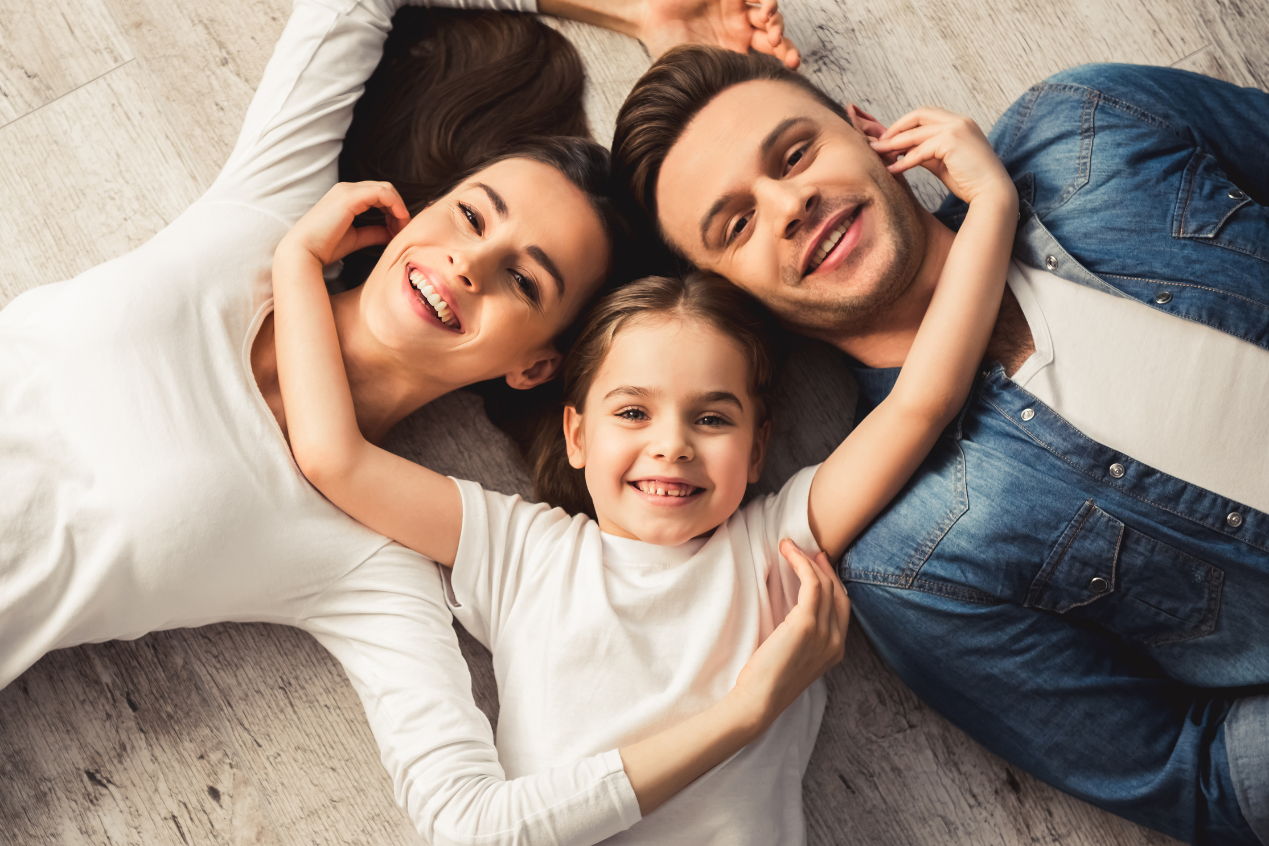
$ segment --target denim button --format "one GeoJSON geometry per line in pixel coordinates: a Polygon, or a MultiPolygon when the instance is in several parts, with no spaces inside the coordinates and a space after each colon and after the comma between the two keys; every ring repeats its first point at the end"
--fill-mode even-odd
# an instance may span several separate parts
{"type": "Polygon", "coordinates": [[[1117,462],[1109,466],[1109,472],[1112,477],[1117,479],[1122,478],[1125,474],[1125,466],[1117,462]]]}
{"type": "Polygon", "coordinates": [[[1035,415],[1034,409],[1028,408],[1022,411],[1020,415],[1021,418],[1024,422],[1032,420],[1035,415]]]}
{"type": "Polygon", "coordinates": [[[1229,191],[1227,195],[1229,199],[1242,201],[1240,200],[1246,199],[1246,194],[1241,190],[1235,189],[1230,191],[1229,191]]]}
{"type": "Polygon", "coordinates": [[[1167,291],[1160,291],[1154,298],[1154,302],[1158,304],[1167,304],[1172,300],[1173,296],[1171,292],[1167,291]]]}
{"type": "Polygon", "coordinates": [[[1239,528],[1243,523],[1243,516],[1238,512],[1231,512],[1225,518],[1227,525],[1233,528],[1239,528]]]}
{"type": "Polygon", "coordinates": [[[1110,586],[1107,580],[1101,577],[1094,577],[1089,584],[1089,590],[1096,594],[1101,594],[1106,592],[1110,586]]]}
{"type": "Polygon", "coordinates": [[[1048,255],[1045,260],[1045,268],[1051,271],[1055,270],[1058,266],[1058,259],[1052,255],[1048,255]]]}

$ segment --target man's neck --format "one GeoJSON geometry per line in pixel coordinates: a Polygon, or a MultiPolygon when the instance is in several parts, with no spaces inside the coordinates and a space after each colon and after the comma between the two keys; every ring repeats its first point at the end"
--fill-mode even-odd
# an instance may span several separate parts
{"type": "MultiPolygon", "coordinates": [[[[925,236],[925,251],[922,263],[913,281],[897,301],[873,322],[865,332],[840,337],[833,342],[837,348],[866,366],[877,368],[899,367],[904,363],[939,282],[955,233],[927,211],[921,210],[921,217],[925,236]]],[[[998,318],[986,351],[985,360],[1002,362],[1008,374],[1013,374],[1034,351],[1034,342],[1023,312],[1012,292],[1006,286],[998,318]]]]}

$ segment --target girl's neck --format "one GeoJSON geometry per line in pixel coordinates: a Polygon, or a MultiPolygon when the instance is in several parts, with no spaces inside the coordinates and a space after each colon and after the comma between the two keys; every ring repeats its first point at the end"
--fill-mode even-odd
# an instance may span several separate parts
{"type": "MultiPolygon", "coordinates": [[[[453,389],[428,373],[424,373],[382,346],[369,333],[360,313],[361,286],[332,296],[331,303],[359,427],[368,441],[381,442],[391,428],[411,413],[453,389]]],[[[252,368],[261,392],[285,433],[287,429],[284,409],[278,384],[273,318],[270,313],[261,328],[252,349],[252,368]]]]}

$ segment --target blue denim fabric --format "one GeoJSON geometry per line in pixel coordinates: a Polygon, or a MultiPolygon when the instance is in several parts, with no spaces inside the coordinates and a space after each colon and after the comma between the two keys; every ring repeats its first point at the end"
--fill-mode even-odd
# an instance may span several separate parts
{"type": "MultiPolygon", "coordinates": [[[[843,557],[840,570],[862,626],[884,658],[918,694],[987,747],[1057,787],[1145,825],[1200,844],[1269,844],[1269,516],[1156,470],[1093,441],[1013,382],[996,366],[983,371],[964,409],[902,493],[843,557]]],[[[1033,88],[1004,115],[990,136],[1018,185],[1024,210],[1014,255],[1029,264],[1269,347],[1269,95],[1178,70],[1098,64],[1069,70],[1033,88]]],[[[879,402],[892,387],[898,371],[858,368],[861,414],[879,402]]],[[[939,212],[954,227],[965,209],[953,200],[939,212]]],[[[1269,450],[1269,422],[1264,439],[1246,449],[1269,450]]]]}

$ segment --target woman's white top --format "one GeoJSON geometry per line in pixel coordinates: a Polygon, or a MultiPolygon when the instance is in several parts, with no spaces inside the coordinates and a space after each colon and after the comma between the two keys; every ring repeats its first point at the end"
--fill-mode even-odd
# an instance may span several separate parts
{"type": "MultiPolygon", "coordinates": [[[[336,161],[354,104],[377,61],[396,4],[387,0],[299,0],[270,62],[228,163],[206,195],[141,248],[72,279],[25,292],[0,313],[0,686],[6,685],[51,649],[221,621],[263,621],[293,625],[311,632],[341,662],[361,698],[400,803],[430,843],[592,843],[627,828],[639,818],[638,806],[614,746],[513,782],[504,781],[487,720],[475,705],[435,565],[354,522],[323,499],[299,473],[275,419],[260,395],[250,366],[251,342],[270,308],[270,261],[278,238],[336,181],[336,161]]],[[[531,7],[532,1],[484,0],[482,6],[531,7]]]]}
{"type": "MultiPolygon", "coordinates": [[[[796,603],[799,580],[777,551],[780,539],[788,536],[805,549],[817,548],[807,517],[813,467],[796,474],[778,494],[752,501],[710,535],[673,548],[605,535],[592,520],[459,481],[464,523],[451,579],[454,615],[492,651],[501,707],[496,744],[508,775],[538,772],[596,752],[632,743],[709,707],[725,695],[756,648],[796,603]]],[[[768,846],[805,843],[801,785],[826,703],[823,683],[817,681],[758,739],[610,842],[625,844],[714,844],[768,846]]]]}

